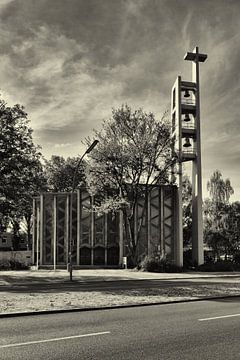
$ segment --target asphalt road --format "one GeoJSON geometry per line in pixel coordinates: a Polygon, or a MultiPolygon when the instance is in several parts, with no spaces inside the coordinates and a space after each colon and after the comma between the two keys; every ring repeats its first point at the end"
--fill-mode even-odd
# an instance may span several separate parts
{"type": "Polygon", "coordinates": [[[21,359],[67,360],[74,359],[78,360],[93,359],[156,359],[163,360],[168,359],[185,360],[210,359],[219,360],[240,359],[240,298],[186,303],[133,308],[71,313],[32,316],[1,319],[0,336],[0,360],[21,359]]]}

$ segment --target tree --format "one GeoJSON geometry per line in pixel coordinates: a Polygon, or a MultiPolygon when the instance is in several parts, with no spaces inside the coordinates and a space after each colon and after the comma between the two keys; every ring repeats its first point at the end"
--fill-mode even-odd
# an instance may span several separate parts
{"type": "Polygon", "coordinates": [[[232,187],[229,179],[224,180],[220,171],[219,170],[215,170],[209,181],[207,183],[207,189],[209,192],[210,197],[212,204],[212,215],[216,229],[217,229],[221,226],[221,222],[222,216],[226,207],[229,203],[230,196],[234,193],[234,191],[232,187]]]}
{"type": "MultiPolygon", "coordinates": [[[[86,177],[89,190],[92,194],[98,194],[98,205],[95,206],[96,211],[103,212],[115,211],[121,209],[123,214],[126,241],[129,249],[129,255],[135,265],[137,258],[136,252],[144,216],[145,206],[143,206],[142,214],[140,216],[137,229],[134,226],[134,215],[138,199],[141,198],[146,201],[149,190],[149,185],[158,184],[164,184],[168,183],[168,173],[174,161],[171,156],[171,146],[170,127],[165,115],[160,121],[157,121],[152,113],[146,113],[141,109],[134,111],[126,105],[118,109],[113,109],[111,118],[107,121],[103,121],[102,131],[94,131],[94,138],[99,139],[99,144],[90,155],[91,160],[86,171],[86,177]]],[[[88,146],[93,140],[92,139],[89,138],[85,140],[88,146]]]]}
{"type": "Polygon", "coordinates": [[[18,202],[16,212],[16,220],[19,225],[19,219],[23,220],[21,221],[21,227],[24,228],[27,235],[27,244],[29,245],[31,240],[32,224],[32,215],[33,197],[38,195],[42,192],[47,190],[47,182],[44,173],[42,163],[40,160],[38,162],[37,160],[33,163],[29,163],[28,171],[25,172],[24,186],[23,193],[18,195],[18,202]]]}
{"type": "Polygon", "coordinates": [[[224,244],[225,248],[225,254],[228,255],[228,254],[234,257],[238,254],[238,258],[240,254],[240,202],[234,202],[231,204],[229,204],[224,218],[225,238],[224,244]]]}
{"type": "Polygon", "coordinates": [[[1,222],[0,226],[2,231],[11,223],[15,238],[19,236],[20,224],[24,218],[28,224],[28,234],[30,237],[30,231],[32,196],[37,194],[44,186],[45,182],[42,170],[40,147],[34,145],[32,137],[32,130],[29,126],[29,121],[23,107],[19,105],[15,105],[9,108],[4,100],[0,100],[0,151],[1,155],[0,172],[0,194],[1,202],[0,206],[1,222]]]}
{"type": "Polygon", "coordinates": [[[73,180],[76,171],[75,182],[76,186],[80,185],[85,183],[84,170],[83,171],[84,161],[78,168],[78,164],[79,158],[72,158],[68,157],[66,160],[61,156],[53,155],[50,160],[45,160],[45,174],[47,181],[49,190],[55,192],[67,192],[72,190],[73,180]]]}
{"type": "Polygon", "coordinates": [[[213,250],[217,257],[220,258],[221,253],[225,253],[226,257],[228,255],[231,247],[229,235],[227,229],[228,225],[227,224],[231,207],[230,202],[229,204],[230,197],[234,192],[229,179],[224,180],[220,171],[216,169],[210,179],[207,183],[207,189],[209,192],[210,198],[205,200],[203,208],[204,216],[204,229],[205,239],[208,244],[213,250]]]}

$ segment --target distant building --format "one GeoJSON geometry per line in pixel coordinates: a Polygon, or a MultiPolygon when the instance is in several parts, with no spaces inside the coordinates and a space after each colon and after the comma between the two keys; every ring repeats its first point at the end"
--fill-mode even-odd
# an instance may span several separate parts
{"type": "Polygon", "coordinates": [[[28,247],[30,247],[27,242],[27,237],[23,234],[21,235],[17,241],[17,243],[15,246],[18,249],[14,249],[14,236],[13,233],[9,232],[3,232],[1,233],[0,234],[0,251],[19,250],[29,250],[28,247]]]}
{"type": "Polygon", "coordinates": [[[3,250],[8,251],[6,250],[11,250],[12,248],[12,246],[13,234],[8,232],[2,232],[4,233],[0,233],[0,251],[3,250]]]}

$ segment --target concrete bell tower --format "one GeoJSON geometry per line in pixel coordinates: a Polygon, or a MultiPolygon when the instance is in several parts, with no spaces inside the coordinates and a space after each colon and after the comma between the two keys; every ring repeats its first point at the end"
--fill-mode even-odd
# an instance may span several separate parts
{"type": "Polygon", "coordinates": [[[177,205],[178,209],[176,254],[176,262],[178,266],[183,266],[183,226],[182,222],[183,218],[182,205],[182,162],[192,161],[192,252],[193,262],[199,265],[204,262],[203,243],[202,197],[202,180],[201,157],[200,105],[200,92],[199,69],[199,63],[203,62],[207,59],[207,55],[199,53],[198,46],[191,52],[187,52],[183,59],[192,62],[192,81],[184,81],[178,76],[172,89],[171,98],[171,109],[172,131],[173,145],[172,150],[177,159],[175,168],[172,172],[172,177],[176,175],[175,179],[178,187],[178,201],[177,205]]]}

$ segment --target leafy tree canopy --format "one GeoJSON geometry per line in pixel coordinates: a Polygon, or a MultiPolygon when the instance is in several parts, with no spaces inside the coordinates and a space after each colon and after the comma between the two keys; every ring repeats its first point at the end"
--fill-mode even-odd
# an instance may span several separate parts
{"type": "MultiPolygon", "coordinates": [[[[152,113],[147,114],[141,109],[132,112],[130,107],[126,105],[118,109],[114,109],[112,113],[112,118],[103,122],[103,126],[101,131],[95,131],[94,138],[99,139],[99,144],[90,155],[91,159],[91,163],[88,170],[88,183],[90,187],[105,191],[108,193],[109,189],[116,190],[118,195],[125,196],[129,199],[128,194],[129,185],[133,186],[141,184],[153,184],[160,183],[164,184],[168,183],[168,172],[172,163],[170,147],[171,140],[169,124],[165,117],[158,122],[152,113]]],[[[88,145],[93,141],[87,138],[88,145]]]]}
{"type": "Polygon", "coordinates": [[[224,180],[220,171],[216,169],[210,178],[210,179],[207,183],[207,189],[209,192],[210,197],[212,201],[217,205],[215,206],[221,206],[221,204],[225,204],[229,203],[230,196],[234,194],[234,191],[231,185],[231,183],[229,179],[224,180]]]}
{"type": "Polygon", "coordinates": [[[48,187],[50,191],[57,192],[67,192],[72,190],[74,176],[75,174],[75,185],[77,186],[82,185],[85,181],[83,166],[84,166],[84,161],[79,165],[79,158],[72,158],[68,157],[66,160],[61,156],[53,155],[50,160],[45,160],[45,175],[48,183],[48,187]]]}
{"type": "Polygon", "coordinates": [[[7,106],[6,102],[1,99],[0,102],[0,152],[1,156],[0,169],[0,196],[1,200],[0,207],[0,225],[2,229],[11,221],[13,228],[19,228],[19,224],[22,219],[31,217],[32,197],[45,187],[45,182],[41,161],[42,157],[39,146],[34,145],[32,137],[32,130],[29,126],[29,121],[23,107],[19,105],[15,105],[12,107],[7,106]]]}

